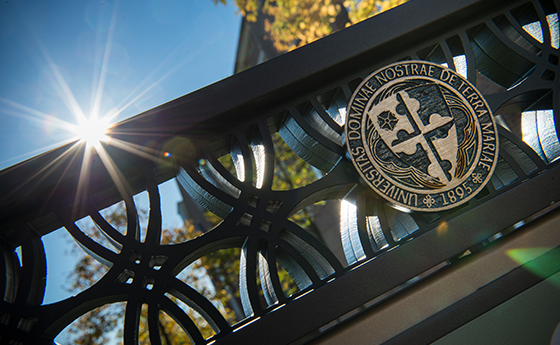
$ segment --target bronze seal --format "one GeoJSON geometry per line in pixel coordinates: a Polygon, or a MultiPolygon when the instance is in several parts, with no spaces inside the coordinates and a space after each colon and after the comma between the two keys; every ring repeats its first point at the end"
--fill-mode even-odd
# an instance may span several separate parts
{"type": "Polygon", "coordinates": [[[423,61],[404,61],[389,65],[372,73],[357,87],[348,104],[345,131],[345,138],[349,156],[358,172],[367,185],[392,204],[409,210],[424,211],[440,211],[463,204],[476,195],[490,179],[498,160],[498,132],[489,107],[480,92],[461,75],[443,66],[423,61]]]}

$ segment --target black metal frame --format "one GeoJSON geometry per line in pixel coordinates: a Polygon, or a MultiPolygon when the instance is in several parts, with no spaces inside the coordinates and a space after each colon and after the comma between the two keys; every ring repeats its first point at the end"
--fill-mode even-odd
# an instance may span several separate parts
{"type": "Polygon", "coordinates": [[[544,268],[538,276],[525,267],[518,267],[497,280],[485,286],[462,301],[450,307],[427,319],[383,344],[429,344],[489,311],[539,283],[550,276],[560,271],[560,249],[557,247],[531,262],[529,267],[536,266],[544,268]]]}
{"type": "Polygon", "coordinates": [[[362,184],[345,157],[335,104],[348,99],[363,77],[379,67],[404,58],[422,59],[455,67],[453,57],[464,54],[467,65],[467,77],[474,85],[485,77],[501,85],[500,92],[485,96],[496,114],[514,113],[512,123],[526,108],[559,110],[558,49],[552,48],[543,16],[560,8],[558,1],[438,1],[416,0],[309,45],[119,123],[113,130],[114,144],[102,144],[117,170],[111,176],[99,155],[92,157],[86,192],[78,190],[84,148],[74,142],[0,172],[0,236],[3,252],[2,265],[7,273],[0,283],[5,298],[0,303],[0,345],[12,341],[37,344],[50,342],[71,321],[94,307],[118,301],[126,301],[125,344],[136,343],[140,305],[148,303],[151,343],[159,344],[156,322],[160,308],[173,315],[197,343],[286,343],[309,340],[318,329],[441,263],[454,258],[499,232],[505,232],[560,200],[560,167],[555,163],[548,165],[529,147],[508,130],[500,127],[500,164],[486,192],[459,208],[435,214],[398,214],[417,225],[406,237],[393,239],[386,209],[362,184]],[[63,226],[89,253],[111,268],[97,284],[73,298],[41,307],[46,266],[41,236],[63,226]],[[236,325],[229,325],[215,307],[191,287],[176,280],[175,275],[194,260],[217,249],[240,247],[244,254],[240,276],[242,302],[247,318],[236,325]],[[175,246],[161,246],[161,209],[157,184],[176,176],[194,199],[225,220],[203,236],[175,246]],[[348,231],[356,242],[345,246],[349,267],[345,267],[324,244],[287,219],[299,209],[321,200],[344,198],[357,207],[356,222],[348,231]],[[275,151],[271,135],[276,132],[303,159],[327,175],[302,188],[285,191],[271,190],[275,151]],[[184,301],[215,325],[216,336],[204,341],[193,322],[164,296],[164,291],[184,301]],[[138,241],[137,213],[131,195],[147,189],[151,205],[146,242],[138,241]],[[97,211],[122,199],[126,203],[128,224],[126,236],[119,233],[97,211]],[[89,214],[115,245],[118,253],[108,250],[85,235],[74,222],[89,214]],[[531,11],[522,6],[533,6],[545,32],[543,44],[521,30],[521,20],[532,21],[531,11]],[[281,263],[300,286],[298,295],[284,297],[276,269],[276,262],[281,263]],[[379,249],[371,238],[365,216],[377,216],[389,247],[379,249]],[[217,158],[231,153],[241,157],[236,176],[229,172],[217,158]],[[256,270],[269,285],[261,287],[267,303],[261,306],[256,270]],[[20,270],[13,249],[21,244],[25,264],[20,270]],[[135,146],[134,153],[114,145],[119,139],[135,146]],[[443,235],[434,230],[444,222],[450,230],[443,235]],[[263,155],[250,152],[258,146],[263,148],[263,155]],[[262,179],[262,186],[254,185],[256,179],[262,179]],[[119,188],[114,179],[125,181],[119,188]],[[511,37],[523,37],[515,43],[511,37]],[[170,159],[163,152],[173,152],[170,159]],[[519,86],[507,90],[520,80],[519,86]]]}

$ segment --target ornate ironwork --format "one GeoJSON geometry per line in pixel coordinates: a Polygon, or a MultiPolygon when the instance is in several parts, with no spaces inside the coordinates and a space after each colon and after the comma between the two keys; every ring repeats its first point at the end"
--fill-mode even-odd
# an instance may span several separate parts
{"type": "MultiPolygon", "coordinates": [[[[304,48],[258,67],[258,72],[247,71],[230,79],[242,83],[259,82],[262,71],[282,79],[277,69],[287,62],[318,57],[324,49],[343,48],[346,42],[355,47],[354,37],[363,38],[389,23],[398,27],[404,18],[414,19],[419,8],[428,14],[416,30],[411,24],[379,41],[367,41],[373,45],[349,57],[343,54],[335,61],[317,62],[324,71],[310,69],[306,75],[293,75],[279,87],[276,96],[249,94],[242,105],[229,98],[231,114],[209,119],[186,128],[184,133],[171,132],[174,123],[189,122],[171,115],[168,104],[115,128],[123,135],[151,114],[164,114],[147,121],[164,122],[169,132],[155,133],[159,149],[173,141],[169,137],[181,137],[173,152],[174,166],[158,164],[142,158],[130,159],[128,168],[114,173],[124,184],[116,185],[109,175],[91,178],[89,195],[76,207],[75,200],[60,198],[51,206],[45,206],[56,194],[36,202],[16,203],[3,217],[0,289],[0,344],[51,344],[56,335],[82,314],[108,303],[125,302],[124,344],[137,344],[141,305],[147,305],[150,340],[154,344],[161,344],[158,326],[160,311],[167,313],[186,331],[194,343],[234,343],[242,338],[247,343],[282,343],[303,341],[319,334],[318,329],[442,262],[450,261],[497,233],[511,231],[513,225],[560,199],[557,183],[551,183],[560,173],[555,161],[560,155],[555,116],[559,106],[558,1],[464,1],[452,6],[440,0],[440,8],[427,13],[434,5],[429,1],[415,1],[304,48]],[[355,87],[373,70],[394,61],[411,59],[430,61],[456,70],[483,92],[499,124],[500,157],[494,175],[483,191],[463,206],[436,213],[404,212],[389,207],[363,184],[347,158],[342,139],[346,105],[355,87]],[[47,265],[41,237],[61,224],[89,255],[105,265],[109,270],[97,283],[75,296],[53,304],[42,305],[47,265]],[[210,253],[233,247],[241,249],[239,287],[245,320],[229,325],[219,309],[176,275],[194,261],[210,253]],[[175,175],[180,184],[199,204],[224,220],[219,225],[200,236],[179,244],[161,244],[161,202],[157,184],[175,175]],[[341,200],[339,237],[346,262],[337,258],[330,247],[289,219],[294,213],[323,200],[341,200]],[[319,170],[317,181],[294,189],[276,190],[272,187],[279,154],[274,142],[283,142],[308,164],[319,170]],[[127,228],[124,234],[108,223],[99,210],[122,198],[126,207],[127,228]],[[132,196],[145,188],[151,201],[146,239],[141,242],[138,215],[132,196]],[[205,340],[194,321],[175,302],[180,300],[201,315],[217,334],[205,340]],[[88,214],[107,241],[101,242],[87,236],[75,223],[88,214]],[[293,278],[300,291],[288,297],[279,282],[278,264],[293,278]],[[444,243],[436,234],[442,224],[453,230],[444,243]],[[229,155],[235,169],[231,171],[222,163],[229,155]],[[22,268],[14,250],[21,244],[22,268]],[[276,328],[290,326],[290,332],[277,332],[276,328]]],[[[173,104],[195,102],[196,97],[219,90],[219,85],[173,104]]],[[[11,180],[10,171],[4,173],[4,191],[14,191],[11,180]]],[[[27,194],[27,199],[43,194],[27,194]]]]}

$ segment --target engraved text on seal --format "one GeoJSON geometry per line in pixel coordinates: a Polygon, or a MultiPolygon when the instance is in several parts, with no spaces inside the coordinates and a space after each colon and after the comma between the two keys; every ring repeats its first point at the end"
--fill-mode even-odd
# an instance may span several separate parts
{"type": "Polygon", "coordinates": [[[498,156],[498,134],[490,109],[480,93],[460,75],[445,67],[425,61],[404,61],[387,66],[371,74],[358,86],[348,105],[345,133],[349,156],[358,172],[369,186],[392,204],[418,211],[439,211],[463,204],[479,192],[489,180],[497,162],[498,156]]]}

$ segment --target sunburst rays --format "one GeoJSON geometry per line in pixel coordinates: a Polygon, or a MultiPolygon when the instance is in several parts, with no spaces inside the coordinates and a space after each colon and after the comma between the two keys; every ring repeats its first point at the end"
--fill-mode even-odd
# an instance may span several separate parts
{"type": "MultiPolygon", "coordinates": [[[[65,178],[71,163],[76,164],[76,160],[81,160],[73,207],[74,212],[82,208],[90,193],[90,179],[94,161],[97,156],[122,196],[129,195],[129,186],[107,148],[111,146],[157,163],[164,163],[163,152],[138,145],[115,137],[120,135],[111,129],[116,118],[165,78],[190,60],[182,61],[174,66],[154,83],[148,83],[150,76],[163,66],[168,57],[160,64],[118,104],[114,104],[113,111],[108,114],[101,111],[107,84],[107,67],[110,62],[111,51],[119,6],[113,6],[110,28],[105,44],[98,48],[95,57],[90,97],[90,106],[86,113],[61,70],[57,65],[44,44],[36,37],[36,42],[42,57],[52,77],[50,86],[56,93],[73,119],[68,121],[5,98],[0,97],[0,104],[4,105],[0,112],[7,115],[42,124],[47,123],[69,134],[68,139],[58,142],[53,146],[39,148],[36,153],[70,142],[64,149],[55,150],[56,156],[38,169],[35,173],[28,177],[24,184],[12,191],[14,194],[21,186],[30,184],[38,185],[56,170],[61,169],[62,164],[66,165],[56,182],[56,186],[65,178]]],[[[167,56],[175,55],[178,47],[167,56]]]]}
{"type": "MultiPolygon", "coordinates": [[[[84,79],[72,81],[71,75],[67,75],[63,67],[57,64],[57,58],[33,31],[31,41],[36,45],[40,64],[49,75],[49,79],[43,79],[48,83],[41,85],[48,94],[58,98],[68,117],[63,119],[60,109],[58,114],[44,111],[36,106],[0,97],[0,113],[23,120],[27,123],[32,122],[58,130],[57,135],[66,139],[27,153],[17,158],[24,158],[49,150],[49,161],[43,160],[36,172],[26,177],[24,185],[31,186],[39,186],[48,179],[56,186],[61,185],[63,180],[77,172],[73,208],[74,212],[81,210],[93,190],[92,181],[100,166],[107,171],[121,195],[125,195],[128,187],[119,168],[119,161],[114,156],[115,152],[122,151],[153,161],[158,165],[168,163],[171,154],[159,150],[148,145],[141,145],[142,137],[151,134],[143,130],[132,131],[128,125],[126,130],[120,131],[119,126],[112,125],[118,118],[122,119],[125,113],[138,104],[138,100],[145,99],[165,79],[171,76],[219,39],[223,29],[213,36],[200,42],[195,31],[185,31],[186,35],[142,78],[129,88],[130,91],[118,97],[118,101],[111,101],[108,92],[111,85],[110,68],[115,52],[114,43],[120,8],[117,0],[110,12],[103,14],[109,23],[108,30],[97,32],[95,47],[90,55],[93,59],[91,78],[85,98],[90,102],[84,107],[83,91],[86,84],[84,79]],[[189,47],[189,52],[177,61],[176,59],[185,47],[189,47]],[[58,174],[54,181],[51,176],[58,174]]],[[[57,193],[55,187],[52,193],[57,193]]]]}

